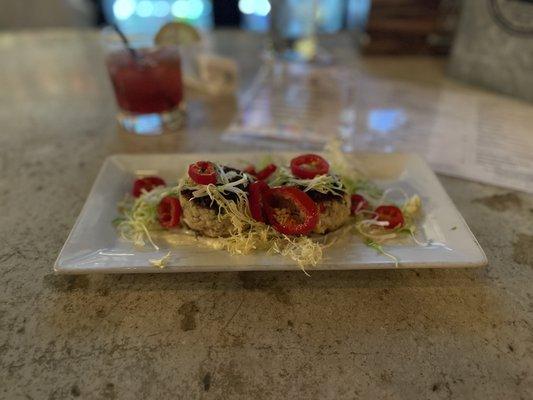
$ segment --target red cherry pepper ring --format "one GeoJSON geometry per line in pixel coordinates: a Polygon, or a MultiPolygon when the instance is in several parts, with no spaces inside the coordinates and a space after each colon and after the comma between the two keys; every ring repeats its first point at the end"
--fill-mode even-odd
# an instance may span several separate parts
{"type": "Polygon", "coordinates": [[[217,180],[217,174],[215,166],[212,162],[204,161],[198,161],[190,165],[188,171],[189,176],[195,183],[205,185],[212,184],[216,184],[217,180]]]}
{"type": "Polygon", "coordinates": [[[166,228],[173,228],[179,224],[182,211],[178,198],[170,196],[165,196],[160,202],[157,208],[158,221],[162,227],[166,228]]]}
{"type": "Polygon", "coordinates": [[[250,212],[252,217],[257,221],[264,223],[267,222],[267,218],[265,214],[264,207],[264,197],[266,193],[270,190],[269,186],[263,181],[258,181],[250,184],[248,189],[249,193],[248,199],[250,212]]]}
{"type": "Polygon", "coordinates": [[[398,207],[391,205],[384,205],[376,208],[375,212],[377,215],[377,221],[385,221],[389,223],[385,228],[388,229],[393,229],[400,226],[404,225],[404,219],[402,211],[398,207]]]}
{"type": "Polygon", "coordinates": [[[368,201],[361,195],[357,194],[353,194],[351,197],[351,212],[352,216],[357,214],[363,210],[369,210],[370,208],[368,201]]]}
{"type": "Polygon", "coordinates": [[[323,175],[328,173],[329,169],[329,163],[325,159],[318,155],[314,154],[304,154],[292,159],[290,165],[292,173],[297,177],[303,179],[311,179],[318,175],[323,175]]]}
{"type": "Polygon", "coordinates": [[[295,187],[276,187],[264,193],[263,201],[265,213],[271,226],[279,232],[288,235],[304,235],[309,233],[317,226],[319,219],[319,211],[317,205],[306,193],[295,187]]]}
{"type": "Polygon", "coordinates": [[[166,185],[165,181],[161,178],[156,176],[150,176],[146,177],[135,179],[132,191],[132,195],[135,197],[139,197],[144,191],[148,192],[152,190],[158,186],[164,186],[166,185]]]}

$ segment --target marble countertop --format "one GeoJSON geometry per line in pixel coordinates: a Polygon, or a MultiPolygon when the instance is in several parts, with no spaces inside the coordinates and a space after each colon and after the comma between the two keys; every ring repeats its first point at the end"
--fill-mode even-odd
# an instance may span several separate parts
{"type": "MultiPolygon", "coordinates": [[[[143,139],[118,133],[114,120],[115,106],[102,59],[96,31],[54,30],[0,34],[0,271],[0,398],[5,399],[171,399],[284,398],[333,399],[528,399],[533,398],[533,196],[445,176],[439,178],[487,253],[490,264],[484,269],[454,270],[315,272],[309,278],[300,273],[236,273],[56,276],[51,267],[78,214],[105,157],[116,152],[154,152],[244,150],[250,148],[222,142],[218,137],[236,111],[236,99],[188,98],[188,126],[177,134],[143,139]]],[[[436,86],[445,84],[444,62],[434,58],[380,58],[361,60],[357,66],[382,75],[436,86]]],[[[251,34],[223,31],[213,37],[218,52],[238,58],[244,88],[257,69],[262,39],[251,34]]],[[[349,43],[337,42],[336,53],[349,55],[349,43]]]]}

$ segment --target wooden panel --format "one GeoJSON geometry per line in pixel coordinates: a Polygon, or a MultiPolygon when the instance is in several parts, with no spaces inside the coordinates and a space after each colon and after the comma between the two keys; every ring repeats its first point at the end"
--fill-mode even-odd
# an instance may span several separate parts
{"type": "Polygon", "coordinates": [[[363,54],[447,54],[449,50],[454,28],[456,24],[458,5],[458,0],[373,0],[371,9],[366,29],[367,39],[362,47],[363,54]]]}

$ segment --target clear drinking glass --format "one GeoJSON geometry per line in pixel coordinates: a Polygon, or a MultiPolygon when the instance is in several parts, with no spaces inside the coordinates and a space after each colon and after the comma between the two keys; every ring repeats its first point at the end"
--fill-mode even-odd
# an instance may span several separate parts
{"type": "Polygon", "coordinates": [[[106,64],[114,91],[119,110],[117,117],[119,124],[127,131],[138,134],[149,135],[159,134],[177,129],[183,124],[184,113],[183,88],[181,62],[179,50],[176,46],[154,46],[152,37],[137,36],[129,38],[131,47],[136,51],[133,52],[127,48],[116,33],[107,27],[102,33],[104,46],[106,51],[106,64]]]}
{"type": "Polygon", "coordinates": [[[309,61],[315,58],[317,51],[316,31],[317,25],[316,20],[317,0],[270,0],[271,4],[270,37],[272,49],[275,56],[281,58],[293,61],[309,61]]]}

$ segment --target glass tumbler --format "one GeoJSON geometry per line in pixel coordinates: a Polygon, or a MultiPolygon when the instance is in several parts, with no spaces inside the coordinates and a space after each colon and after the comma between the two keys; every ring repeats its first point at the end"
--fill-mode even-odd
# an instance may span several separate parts
{"type": "Polygon", "coordinates": [[[128,49],[112,29],[106,28],[102,33],[104,48],[106,52],[106,63],[119,111],[117,119],[122,128],[129,132],[144,135],[155,135],[173,131],[177,129],[183,124],[184,116],[183,84],[180,54],[177,46],[154,46],[151,37],[138,36],[129,38],[130,48],[128,49]]]}
{"type": "Polygon", "coordinates": [[[271,0],[270,40],[273,52],[276,57],[292,61],[309,61],[315,58],[317,51],[316,37],[317,21],[317,0],[271,0]]]}

